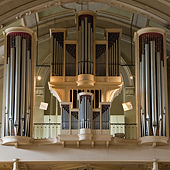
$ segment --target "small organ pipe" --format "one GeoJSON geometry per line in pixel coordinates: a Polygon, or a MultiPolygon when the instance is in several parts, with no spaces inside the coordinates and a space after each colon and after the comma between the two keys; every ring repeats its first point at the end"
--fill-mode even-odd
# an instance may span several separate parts
{"type": "Polygon", "coordinates": [[[116,53],[115,58],[115,63],[114,61],[115,67],[115,71],[114,75],[117,76],[117,56],[118,58],[117,53],[117,39],[115,45],[116,50],[115,48],[115,55],[116,53]]]}
{"type": "Polygon", "coordinates": [[[82,74],[84,74],[84,21],[82,19],[81,23],[82,29],[82,40],[81,38],[82,42],[82,57],[81,61],[82,65],[82,74]]]}
{"type": "Polygon", "coordinates": [[[11,57],[10,64],[10,83],[11,81],[10,86],[10,96],[9,100],[10,98],[9,103],[9,136],[13,135],[12,134],[13,119],[14,109],[13,111],[14,103],[14,96],[13,98],[14,94],[14,83],[11,82],[14,82],[14,77],[15,61],[15,48],[11,48],[11,54],[10,59],[11,57]]]}
{"type": "Polygon", "coordinates": [[[87,128],[86,124],[87,122],[87,97],[85,95],[84,99],[85,97],[85,104],[84,102],[85,107],[84,116],[85,124],[85,128],[87,128]]]}
{"type": "Polygon", "coordinates": [[[88,29],[87,28],[87,17],[85,17],[85,74],[87,74],[87,35],[88,37],[87,33],[88,29]]]}
{"type": "Polygon", "coordinates": [[[90,53],[91,49],[91,23],[88,23],[88,74],[90,74],[90,70],[91,68],[90,69],[91,55],[91,51],[90,53]]]}
{"type": "Polygon", "coordinates": [[[94,66],[93,62],[94,64],[93,53],[93,31],[91,27],[91,74],[93,74],[93,64],[94,66]]]}
{"type": "Polygon", "coordinates": [[[162,104],[163,118],[163,136],[166,136],[166,116],[165,113],[166,115],[165,104],[165,87],[164,80],[165,82],[164,75],[165,77],[164,72],[164,63],[165,62],[161,61],[161,70],[162,84],[162,104]]]}
{"type": "Polygon", "coordinates": [[[14,115],[14,132],[16,137],[18,133],[19,119],[19,111],[20,95],[20,71],[21,73],[20,68],[21,52],[21,36],[16,36],[16,62],[15,77],[15,100],[14,115]]]}
{"type": "Polygon", "coordinates": [[[83,114],[82,124],[83,124],[82,128],[84,128],[84,124],[85,116],[84,118],[85,112],[84,101],[84,97],[82,97],[82,114],[83,112],[82,116],[83,114]]]}
{"type": "Polygon", "coordinates": [[[162,136],[162,108],[161,93],[161,79],[160,75],[161,77],[160,64],[160,52],[155,53],[158,55],[156,55],[157,61],[157,97],[158,101],[157,99],[158,113],[159,127],[159,136],[162,136]]]}
{"type": "Polygon", "coordinates": [[[114,46],[113,51],[113,55],[112,64],[113,62],[112,67],[112,76],[116,75],[115,74],[116,66],[116,44],[114,42],[114,44],[113,48],[114,46]]]}
{"type": "Polygon", "coordinates": [[[51,51],[52,57],[51,61],[52,67],[52,74],[54,77],[54,45],[53,47],[54,41],[54,36],[52,34],[51,39],[51,51]]]}
{"type": "Polygon", "coordinates": [[[58,50],[56,48],[56,38],[54,38],[54,52],[53,63],[53,67],[54,77],[56,74],[56,53],[58,50]]]}
{"type": "Polygon", "coordinates": [[[156,88],[155,73],[155,41],[150,41],[151,48],[150,52],[151,50],[151,88],[152,104],[152,121],[153,135],[156,136],[157,124],[157,117],[156,102],[156,88]]]}
{"type": "Polygon", "coordinates": [[[82,41],[81,42],[82,35],[81,37],[82,29],[80,25],[79,28],[79,73],[77,74],[81,74],[82,73],[81,70],[81,57],[82,51],[81,53],[82,49],[81,43],[82,41]]]}
{"type": "Polygon", "coordinates": [[[25,80],[26,76],[26,39],[22,39],[22,71],[21,75],[22,73],[21,82],[21,95],[22,93],[21,98],[21,117],[20,115],[21,119],[20,121],[21,123],[21,130],[20,128],[21,132],[21,136],[23,136],[24,125],[25,117],[25,87],[26,83],[25,82],[26,78],[25,80]]]}
{"type": "Polygon", "coordinates": [[[145,74],[146,82],[145,80],[146,84],[146,127],[147,135],[150,136],[150,81],[149,74],[150,76],[149,71],[149,44],[145,44],[145,74]]]}
{"type": "Polygon", "coordinates": [[[111,74],[113,77],[114,73],[114,69],[115,67],[114,63],[115,53],[114,54],[115,50],[115,45],[116,44],[112,45],[111,54],[111,62],[112,60],[111,64],[112,70],[111,74]]]}

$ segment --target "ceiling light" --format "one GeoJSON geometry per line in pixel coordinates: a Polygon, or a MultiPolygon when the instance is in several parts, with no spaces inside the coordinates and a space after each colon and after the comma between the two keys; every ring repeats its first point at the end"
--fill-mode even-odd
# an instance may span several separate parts
{"type": "Polygon", "coordinates": [[[130,76],[130,79],[133,79],[133,76],[130,76]]]}
{"type": "Polygon", "coordinates": [[[37,79],[40,80],[41,80],[41,76],[38,76],[37,79]]]}

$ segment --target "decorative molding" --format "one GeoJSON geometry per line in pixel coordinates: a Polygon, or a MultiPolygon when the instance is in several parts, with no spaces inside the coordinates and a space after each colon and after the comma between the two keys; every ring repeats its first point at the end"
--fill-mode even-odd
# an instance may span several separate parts
{"type": "Polygon", "coordinates": [[[128,96],[134,96],[135,93],[134,92],[135,88],[133,87],[125,87],[125,95],[128,96]]]}
{"type": "Polygon", "coordinates": [[[44,87],[36,87],[35,91],[35,95],[38,96],[44,96],[44,87]]]}

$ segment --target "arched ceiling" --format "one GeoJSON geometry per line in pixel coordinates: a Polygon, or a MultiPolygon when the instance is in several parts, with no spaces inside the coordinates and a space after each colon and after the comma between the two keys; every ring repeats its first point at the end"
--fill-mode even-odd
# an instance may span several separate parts
{"type": "MultiPolygon", "coordinates": [[[[104,36],[104,28],[122,28],[122,39],[127,42],[131,43],[131,35],[133,36],[134,32],[141,28],[149,26],[154,26],[164,28],[167,32],[167,43],[170,47],[170,23],[169,25],[170,17],[170,0],[56,0],[52,1],[46,0],[24,0],[20,1],[16,0],[2,0],[0,3],[0,67],[2,67],[3,61],[4,50],[3,46],[4,42],[3,35],[3,31],[7,28],[13,26],[25,26],[37,31],[39,43],[49,40],[49,28],[56,27],[60,28],[62,27],[67,28],[67,37],[71,39],[76,38],[75,30],[75,13],[80,10],[92,10],[97,12],[96,30],[98,35],[97,37],[101,40],[104,36]],[[130,29],[132,24],[132,33],[130,29]]],[[[39,58],[39,65],[44,59],[39,58]]],[[[170,51],[168,46],[168,54],[170,51]]],[[[124,59],[127,61],[130,59],[124,59]]]]}

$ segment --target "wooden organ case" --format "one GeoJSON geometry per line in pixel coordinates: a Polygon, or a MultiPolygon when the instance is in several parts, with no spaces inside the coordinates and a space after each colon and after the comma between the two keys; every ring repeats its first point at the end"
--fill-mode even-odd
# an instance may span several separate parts
{"type": "Polygon", "coordinates": [[[103,140],[108,143],[111,139],[110,130],[110,110],[111,104],[115,97],[121,92],[122,86],[120,70],[120,45],[121,29],[105,29],[105,40],[96,40],[95,21],[96,23],[96,13],[92,11],[79,11],[76,15],[76,40],[67,40],[67,29],[62,29],[54,28],[50,29],[51,41],[51,70],[49,86],[50,91],[57,99],[60,103],[61,109],[61,132],[60,139],[61,141],[70,140],[103,140]]]}

